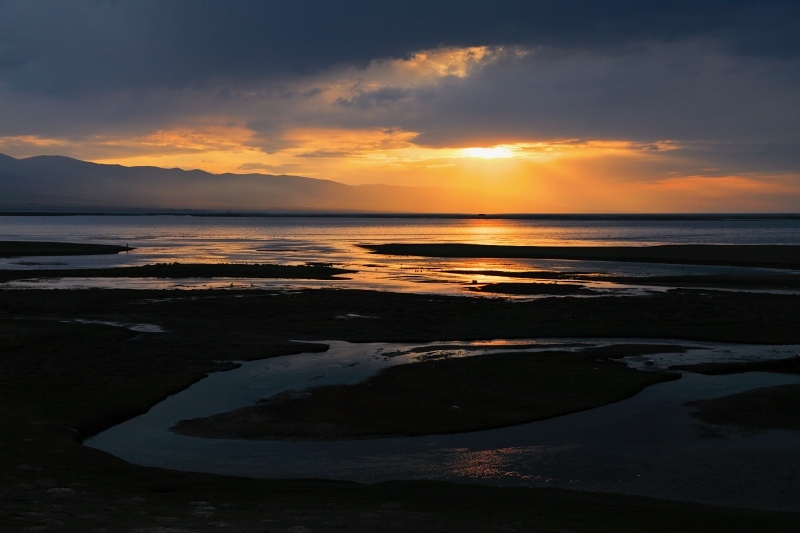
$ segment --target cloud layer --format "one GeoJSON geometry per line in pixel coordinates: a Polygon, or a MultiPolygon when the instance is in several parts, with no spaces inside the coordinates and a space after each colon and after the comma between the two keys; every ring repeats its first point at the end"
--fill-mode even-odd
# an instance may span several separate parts
{"type": "MultiPolygon", "coordinates": [[[[390,2],[297,0],[292,2],[138,1],[89,1],[63,2],[0,0],[0,151],[16,156],[57,153],[97,161],[204,168],[213,171],[293,173],[336,179],[346,182],[515,188],[520,196],[554,201],[569,211],[565,193],[582,179],[586,190],[627,192],[641,198],[626,205],[613,204],[599,191],[577,209],[648,209],[642,187],[658,186],[717,198],[714,211],[761,194],[800,199],[800,34],[793,23],[800,19],[798,2],[672,2],[668,3],[564,1],[418,1],[390,2]],[[465,152],[464,148],[499,146],[508,162],[481,163],[491,152],[465,152]]],[[[760,203],[758,209],[784,210],[788,202],[760,203]]],[[[689,199],[671,204],[670,209],[692,209],[689,199]]]]}

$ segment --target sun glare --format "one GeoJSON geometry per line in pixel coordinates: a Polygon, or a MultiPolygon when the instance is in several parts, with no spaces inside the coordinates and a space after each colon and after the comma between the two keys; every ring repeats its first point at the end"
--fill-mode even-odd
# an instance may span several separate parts
{"type": "Polygon", "coordinates": [[[461,152],[462,156],[467,157],[489,159],[506,158],[510,158],[514,156],[514,152],[510,149],[505,147],[498,146],[494,147],[488,148],[475,147],[462,149],[461,152]]]}

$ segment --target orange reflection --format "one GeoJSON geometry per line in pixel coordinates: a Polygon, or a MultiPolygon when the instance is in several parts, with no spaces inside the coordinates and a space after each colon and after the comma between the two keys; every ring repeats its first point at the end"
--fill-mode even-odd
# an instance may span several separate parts
{"type": "Polygon", "coordinates": [[[452,450],[455,461],[453,472],[458,476],[477,478],[492,478],[505,477],[528,480],[535,479],[539,482],[546,483],[551,480],[523,472],[520,468],[525,463],[530,463],[549,455],[573,449],[575,445],[553,445],[546,446],[511,447],[493,450],[474,451],[458,450],[452,450]]]}

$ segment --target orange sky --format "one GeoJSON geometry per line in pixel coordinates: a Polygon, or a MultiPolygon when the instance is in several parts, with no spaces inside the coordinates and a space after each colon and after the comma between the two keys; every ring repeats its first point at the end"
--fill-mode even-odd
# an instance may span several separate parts
{"type": "Polygon", "coordinates": [[[524,61],[529,52],[522,49],[474,47],[422,51],[406,59],[376,60],[364,68],[340,67],[284,83],[280,90],[293,97],[264,95],[258,85],[238,87],[233,103],[221,103],[204,94],[187,90],[178,97],[195,104],[195,110],[156,127],[143,127],[139,131],[98,133],[73,138],[37,135],[0,137],[0,151],[18,157],[42,154],[60,154],[101,163],[201,169],[211,172],[289,174],[328,179],[352,185],[381,183],[395,185],[460,187],[512,198],[506,209],[555,212],[677,212],[796,211],[800,190],[796,174],[717,168],[691,154],[692,143],[666,139],[643,143],[630,138],[607,139],[534,138],[524,134],[474,131],[471,142],[462,141],[438,146],[418,141],[424,132],[392,125],[395,117],[424,114],[424,107],[413,107],[409,95],[418,95],[450,83],[466,83],[473,76],[507,62],[524,61]]]}

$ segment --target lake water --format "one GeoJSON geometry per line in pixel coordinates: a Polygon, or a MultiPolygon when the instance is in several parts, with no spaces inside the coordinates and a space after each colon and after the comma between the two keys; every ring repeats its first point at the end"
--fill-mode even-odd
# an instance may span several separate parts
{"type": "Polygon", "coordinates": [[[744,268],[555,260],[477,259],[450,259],[383,256],[371,254],[357,245],[396,242],[440,242],[519,245],[643,245],[670,244],[800,244],[800,218],[707,219],[631,220],[596,219],[592,220],[473,219],[436,218],[250,217],[140,216],[0,216],[0,240],[31,240],[126,244],[137,248],[133,252],[115,255],[39,258],[32,260],[0,259],[0,268],[31,269],[130,266],[161,262],[252,263],[303,264],[307,262],[323,262],[358,271],[342,280],[326,281],[207,279],[184,280],[94,279],[39,280],[7,284],[6,288],[61,287],[205,288],[234,286],[259,288],[338,287],[457,294],[464,294],[465,284],[501,280],[493,276],[456,274],[444,272],[455,268],[479,270],[531,270],[595,272],[622,275],[670,275],[756,271],[744,268]]]}
{"type": "MultiPolygon", "coordinates": [[[[584,346],[631,342],[623,339],[539,339],[514,341],[430,343],[426,345],[328,341],[331,350],[323,353],[301,354],[245,363],[238,370],[216,373],[153,407],[150,411],[87,440],[86,445],[104,450],[135,464],[251,477],[340,479],[371,483],[395,479],[426,479],[486,483],[503,486],[556,487],[617,492],[714,504],[800,511],[800,432],[775,430],[754,434],[704,424],[691,417],[687,401],[722,396],[760,387],[800,382],[800,376],[762,373],[719,376],[683,375],[679,380],[658,384],[627,400],[570,415],[513,427],[459,434],[330,442],[252,441],[196,438],[174,434],[167,429],[181,420],[227,412],[289,389],[300,390],[309,386],[356,382],[388,366],[411,362],[421,357],[461,357],[486,353],[511,345],[532,352],[548,349],[573,350],[576,343],[584,346]],[[467,348],[477,344],[486,347],[480,351],[467,348]]],[[[642,339],[635,341],[690,346],[687,352],[628,358],[629,364],[645,369],[713,361],[746,361],[799,355],[800,346],[763,346],[642,339]],[[656,360],[653,368],[645,365],[647,359],[656,360]]]]}

